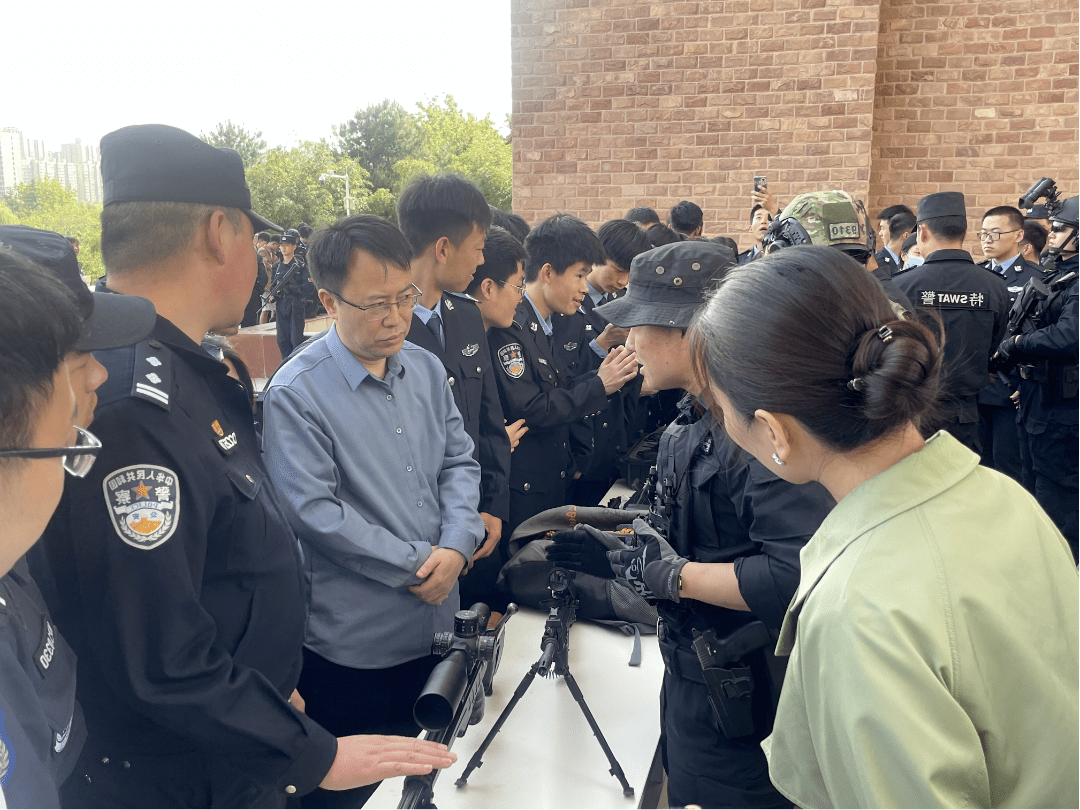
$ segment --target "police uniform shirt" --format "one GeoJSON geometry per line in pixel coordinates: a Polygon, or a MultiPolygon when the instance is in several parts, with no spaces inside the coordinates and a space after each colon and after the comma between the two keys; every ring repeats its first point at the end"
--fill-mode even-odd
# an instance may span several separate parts
{"type": "Polygon", "coordinates": [[[740,253],[737,258],[738,264],[746,264],[762,255],[762,251],[755,245],[750,248],[740,253]]]}
{"type": "Polygon", "coordinates": [[[899,259],[887,246],[883,246],[875,255],[878,266],[883,271],[883,275],[887,273],[888,278],[900,272],[899,259]]]}
{"type": "Polygon", "coordinates": [[[444,345],[440,345],[427,323],[433,312],[418,306],[414,311],[407,340],[433,353],[443,363],[455,402],[465,422],[465,431],[474,442],[474,457],[481,465],[480,510],[505,521],[509,519],[509,484],[511,452],[491,354],[480,311],[474,299],[464,294],[444,292],[435,310],[441,318],[444,345]]]}
{"type": "Polygon", "coordinates": [[[574,471],[570,442],[570,425],[584,416],[602,411],[608,402],[602,381],[593,371],[573,380],[561,361],[557,360],[546,332],[548,326],[539,316],[527,295],[518,305],[513,322],[508,329],[492,328],[488,333],[505,418],[509,423],[524,418],[528,428],[511,457],[510,487],[520,493],[551,493],[563,490],[574,471]]]}
{"type": "MultiPolygon", "coordinates": [[[[1019,253],[1011,259],[996,265],[990,259],[980,265],[1000,276],[1006,281],[1010,308],[1029,279],[1034,278],[1041,279],[1046,275],[1042,267],[1027,262],[1019,253]]],[[[1000,375],[994,374],[991,385],[979,392],[977,400],[980,404],[1008,408],[1015,407],[1010,395],[1015,388],[1015,384],[1011,387],[1001,380],[1000,375]]]]}
{"type": "MultiPolygon", "coordinates": [[[[927,257],[923,265],[897,274],[893,280],[918,311],[938,313],[943,323],[945,333],[944,392],[954,397],[969,400],[990,382],[988,361],[1004,336],[1008,320],[1008,292],[1004,280],[989,273],[972,262],[970,254],[962,250],[947,249],[936,251],[927,257]]],[[[964,417],[965,421],[973,421],[977,417],[964,417]]]]}
{"type": "Polygon", "coordinates": [[[60,806],[59,787],[72,771],[86,736],[85,722],[75,698],[76,680],[76,658],[51,619],[24,559],[20,559],[9,573],[0,578],[0,781],[9,807],[56,807],[60,806]]]}
{"type": "Polygon", "coordinates": [[[79,657],[78,695],[91,731],[81,763],[97,799],[139,806],[244,806],[283,803],[288,794],[305,794],[324,778],[336,754],[336,739],[286,702],[298,682],[305,620],[298,544],[270,492],[253,425],[249,400],[221,364],[160,315],[150,338],[134,346],[96,354],[110,374],[101,389],[93,429],[104,445],[88,477],[69,480],[43,541],[59,599],[53,613],[79,657]]]}

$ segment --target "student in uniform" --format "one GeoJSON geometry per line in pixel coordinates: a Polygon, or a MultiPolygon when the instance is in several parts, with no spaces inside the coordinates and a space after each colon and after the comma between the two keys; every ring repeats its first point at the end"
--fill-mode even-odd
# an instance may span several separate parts
{"type": "Polygon", "coordinates": [[[772,735],[763,742],[773,785],[798,807],[1070,807],[1078,803],[1078,667],[1080,628],[1076,569],[1066,540],[1027,492],[1008,477],[979,465],[978,457],[945,431],[924,439],[918,425],[938,397],[944,354],[938,338],[918,321],[898,318],[878,286],[859,265],[822,247],[803,247],[766,256],[750,271],[729,274],[698,317],[691,338],[695,362],[707,377],[730,438],[785,480],[798,485],[819,481],[838,503],[802,551],[800,585],[786,612],[777,651],[790,656],[772,735]]]}

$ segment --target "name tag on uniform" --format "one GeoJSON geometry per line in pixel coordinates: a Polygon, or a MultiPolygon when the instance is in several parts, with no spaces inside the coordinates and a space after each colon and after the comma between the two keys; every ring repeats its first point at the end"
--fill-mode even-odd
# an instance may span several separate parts
{"type": "Polygon", "coordinates": [[[984,293],[977,292],[945,291],[925,290],[920,293],[919,305],[929,307],[959,309],[987,309],[984,293]]]}
{"type": "Polygon", "coordinates": [[[45,677],[52,662],[55,654],[56,649],[55,630],[47,617],[43,619],[42,637],[35,654],[34,661],[42,676],[45,677]]]}

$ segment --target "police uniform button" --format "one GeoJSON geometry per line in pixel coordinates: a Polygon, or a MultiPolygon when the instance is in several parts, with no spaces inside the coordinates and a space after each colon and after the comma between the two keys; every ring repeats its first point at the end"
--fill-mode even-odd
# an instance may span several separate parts
{"type": "Polygon", "coordinates": [[[389,401],[393,399],[393,396],[391,395],[387,395],[386,398],[389,401]]]}
{"type": "Polygon", "coordinates": [[[525,483],[522,488],[526,491],[530,491],[531,487],[529,483],[525,483]]]}
{"type": "Polygon", "coordinates": [[[288,785],[284,788],[284,792],[291,795],[296,793],[296,787],[292,785],[288,785]]]}
{"type": "Polygon", "coordinates": [[[103,757],[101,761],[102,766],[103,765],[109,765],[111,760],[107,757],[103,757]]]}
{"type": "Polygon", "coordinates": [[[566,476],[566,472],[565,471],[561,471],[560,473],[560,477],[563,478],[567,477],[566,476]]]}
{"type": "Polygon", "coordinates": [[[696,262],[692,264],[692,270],[697,271],[701,269],[701,264],[696,262]]]}
{"type": "Polygon", "coordinates": [[[250,483],[254,483],[254,480],[251,476],[246,474],[245,476],[246,480],[250,483]]]}
{"type": "Polygon", "coordinates": [[[672,320],[669,320],[669,325],[674,326],[675,324],[676,323],[672,320]]]}
{"type": "Polygon", "coordinates": [[[665,268],[662,266],[658,266],[655,272],[658,274],[662,274],[665,272],[665,268]]]}
{"type": "Polygon", "coordinates": [[[605,422],[601,424],[603,428],[607,428],[609,423],[605,422]]]}
{"type": "Polygon", "coordinates": [[[407,466],[406,469],[407,472],[411,472],[413,470],[412,466],[407,466]]]}
{"type": "Polygon", "coordinates": [[[121,766],[125,769],[130,769],[131,766],[129,761],[122,761],[121,766]]]}
{"type": "Polygon", "coordinates": [[[402,429],[400,428],[396,428],[396,432],[397,434],[401,434],[402,433],[402,429]]]}
{"type": "Polygon", "coordinates": [[[476,369],[477,373],[481,373],[483,368],[478,366],[476,369]]]}
{"type": "Polygon", "coordinates": [[[417,501],[417,507],[421,507],[423,506],[423,502],[421,501],[417,501]]]}
{"type": "Polygon", "coordinates": [[[450,378],[449,376],[449,385],[452,387],[455,383],[455,378],[451,376],[450,378]]]}
{"type": "Polygon", "coordinates": [[[683,282],[682,278],[677,277],[675,279],[674,277],[673,282],[672,282],[674,286],[681,286],[683,282]]]}

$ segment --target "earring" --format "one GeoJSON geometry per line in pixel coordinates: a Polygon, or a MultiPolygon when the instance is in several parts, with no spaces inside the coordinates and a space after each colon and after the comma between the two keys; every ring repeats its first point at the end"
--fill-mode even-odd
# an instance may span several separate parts
{"type": "Polygon", "coordinates": [[[782,461],[779,457],[777,453],[773,453],[772,458],[777,465],[782,466],[786,466],[786,462],[782,461]]]}

